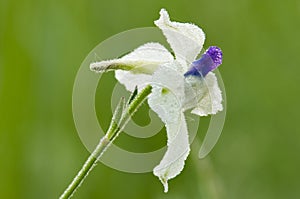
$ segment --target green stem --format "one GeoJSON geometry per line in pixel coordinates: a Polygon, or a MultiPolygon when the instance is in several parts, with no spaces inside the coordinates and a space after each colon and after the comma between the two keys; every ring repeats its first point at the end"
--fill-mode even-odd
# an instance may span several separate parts
{"type": "MultiPolygon", "coordinates": [[[[71,198],[78,188],[88,175],[91,170],[95,167],[99,159],[110,145],[123,129],[131,117],[145,100],[151,92],[152,86],[148,85],[133,99],[129,102],[128,106],[126,106],[124,111],[121,117],[118,122],[113,118],[106,134],[100,141],[94,150],[88,158],[76,176],[67,188],[60,197],[60,199],[64,199],[71,198]]],[[[117,107],[117,109],[119,108],[121,107],[117,107]]]]}

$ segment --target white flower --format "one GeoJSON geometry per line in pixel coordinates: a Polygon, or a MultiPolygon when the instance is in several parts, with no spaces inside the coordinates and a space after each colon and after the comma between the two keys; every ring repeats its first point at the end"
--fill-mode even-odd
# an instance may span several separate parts
{"type": "Polygon", "coordinates": [[[157,113],[166,126],[168,140],[166,153],[160,163],[154,169],[154,175],[158,176],[165,188],[166,193],[168,190],[168,180],[175,177],[182,171],[186,159],[190,151],[187,127],[184,114],[185,110],[192,109],[192,113],[202,116],[211,114],[215,114],[223,109],[222,104],[222,97],[215,74],[211,71],[221,64],[222,60],[222,53],[220,49],[216,47],[211,47],[199,60],[194,61],[201,50],[204,43],[205,37],[204,33],[198,26],[187,23],[171,22],[166,10],[162,9],[160,12],[160,18],[154,22],[157,27],[161,29],[167,40],[174,52],[175,57],[163,46],[158,43],[147,43],[139,47],[132,52],[119,59],[110,60],[93,63],[90,66],[91,70],[98,72],[105,72],[109,70],[115,70],[115,76],[117,80],[125,86],[127,90],[133,91],[136,85],[140,89],[148,84],[152,84],[152,92],[148,99],[149,107],[157,113]]]}

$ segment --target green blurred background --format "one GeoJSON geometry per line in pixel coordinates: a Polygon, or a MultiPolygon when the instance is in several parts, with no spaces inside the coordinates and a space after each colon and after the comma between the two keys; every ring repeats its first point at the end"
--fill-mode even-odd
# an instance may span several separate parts
{"type": "Polygon", "coordinates": [[[189,158],[183,174],[170,181],[170,192],[165,195],[159,181],[151,174],[130,174],[117,171],[99,164],[73,198],[192,198],[265,199],[298,198],[300,194],[300,158],[299,101],[300,47],[300,1],[249,0],[181,1],[162,0],[142,1],[135,0],[117,1],[76,0],[74,1],[0,0],[0,151],[1,155],[0,172],[0,198],[57,198],[76,173],[89,154],[77,135],[72,116],[72,88],[76,73],[85,56],[100,42],[112,35],[131,28],[153,26],[153,21],[157,19],[160,8],[165,7],[174,20],[198,24],[203,28],[207,36],[205,47],[212,45],[219,45],[224,50],[224,63],[220,69],[226,87],[228,107],[225,126],[220,140],[208,158],[200,161],[189,158]]]}

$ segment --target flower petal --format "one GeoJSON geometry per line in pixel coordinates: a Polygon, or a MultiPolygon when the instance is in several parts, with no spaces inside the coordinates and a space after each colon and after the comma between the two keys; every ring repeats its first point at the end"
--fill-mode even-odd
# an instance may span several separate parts
{"type": "Polygon", "coordinates": [[[153,172],[155,176],[159,177],[160,181],[163,183],[165,192],[168,192],[168,180],[173,178],[180,174],[184,167],[185,163],[190,151],[187,128],[185,118],[182,112],[180,115],[179,121],[175,123],[166,123],[166,127],[168,134],[168,139],[171,140],[170,138],[174,137],[172,141],[168,141],[168,147],[166,152],[164,156],[159,165],[154,168],[153,172]]]}
{"type": "Polygon", "coordinates": [[[131,73],[137,73],[152,74],[156,69],[159,65],[173,60],[173,56],[171,54],[165,47],[158,43],[146,43],[136,49],[132,52],[128,54],[121,58],[117,59],[102,61],[90,64],[90,70],[97,72],[106,72],[110,70],[118,70],[118,69],[122,70],[131,71],[131,73]]]}
{"type": "Polygon", "coordinates": [[[221,91],[218,85],[217,79],[214,73],[210,72],[205,76],[207,77],[203,78],[195,77],[190,77],[186,78],[186,82],[185,89],[186,95],[185,93],[186,98],[184,104],[185,110],[188,109],[193,108],[191,112],[194,114],[201,116],[206,116],[210,114],[215,114],[219,111],[223,111],[222,100],[222,96],[221,91]]]}
{"type": "Polygon", "coordinates": [[[168,180],[178,175],[182,170],[184,166],[185,161],[190,151],[187,128],[184,115],[182,111],[182,99],[184,95],[184,77],[172,68],[173,64],[162,65],[153,75],[152,84],[153,87],[151,95],[149,97],[148,102],[151,109],[156,112],[165,124],[167,132],[168,142],[167,144],[168,148],[164,156],[159,165],[155,167],[153,171],[155,175],[159,177],[164,186],[166,193],[168,190],[168,180]]]}
{"type": "Polygon", "coordinates": [[[171,22],[168,13],[164,8],[160,12],[160,18],[153,23],[160,28],[167,39],[167,40],[174,52],[177,60],[183,63],[183,61],[187,63],[187,67],[192,61],[194,61],[196,57],[201,50],[205,39],[205,35],[201,28],[193,24],[187,23],[171,22]]]}
{"type": "Polygon", "coordinates": [[[146,85],[147,83],[151,82],[152,77],[151,75],[143,74],[136,74],[129,72],[131,71],[116,70],[115,73],[115,77],[119,82],[125,86],[126,90],[133,92],[136,86],[138,87],[138,91],[139,90],[143,89],[146,85]]]}

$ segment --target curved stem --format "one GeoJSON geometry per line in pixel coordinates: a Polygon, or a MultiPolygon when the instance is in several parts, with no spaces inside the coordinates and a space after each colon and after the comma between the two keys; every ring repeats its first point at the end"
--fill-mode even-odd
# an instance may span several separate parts
{"type": "Polygon", "coordinates": [[[76,190],[81,184],[92,169],[96,166],[98,158],[95,157],[97,157],[96,155],[100,156],[100,155],[105,149],[109,143],[109,140],[105,135],[100,141],[99,143],[93,152],[88,158],[84,164],[81,169],[73,180],[64,192],[60,197],[60,199],[66,199],[72,197],[76,190]]]}
{"type": "Polygon", "coordinates": [[[71,198],[72,196],[88,175],[91,170],[95,167],[99,159],[114,140],[124,128],[130,118],[142,104],[151,92],[152,86],[148,85],[138,94],[133,95],[130,99],[127,105],[126,104],[124,108],[123,105],[124,98],[122,98],[117,108],[116,109],[113,117],[107,132],[103,138],[102,137],[95,149],[88,158],[84,164],[81,169],[70,184],[65,190],[59,199],[64,199],[71,198]],[[120,115],[120,118],[117,116],[120,115]]]}

